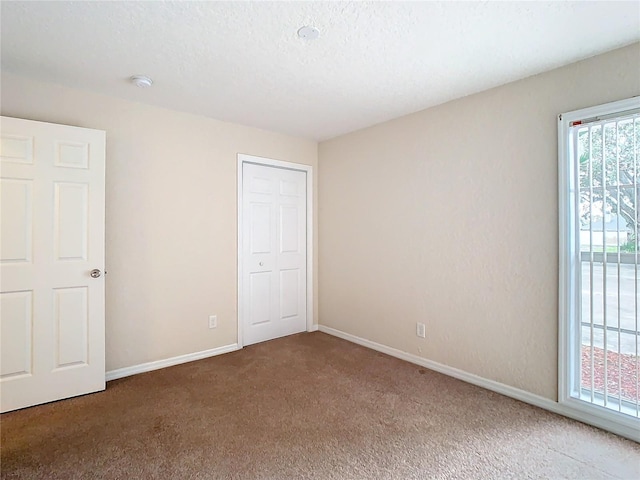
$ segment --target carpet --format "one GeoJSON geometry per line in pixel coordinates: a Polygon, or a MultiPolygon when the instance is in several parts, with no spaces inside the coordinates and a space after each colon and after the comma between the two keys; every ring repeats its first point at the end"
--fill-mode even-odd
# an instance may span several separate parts
{"type": "Polygon", "coordinates": [[[472,479],[589,479],[640,479],[640,448],[638,444],[498,394],[330,336],[319,332],[300,334],[244,348],[236,352],[109,382],[106,391],[1,415],[1,479],[472,479]]]}

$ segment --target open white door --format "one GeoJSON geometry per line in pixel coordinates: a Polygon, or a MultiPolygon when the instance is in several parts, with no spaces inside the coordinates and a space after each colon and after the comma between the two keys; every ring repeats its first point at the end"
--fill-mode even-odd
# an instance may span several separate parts
{"type": "Polygon", "coordinates": [[[0,199],[1,203],[0,278],[0,410],[4,412],[105,389],[104,290],[105,132],[5,117],[0,117],[0,199]]]}

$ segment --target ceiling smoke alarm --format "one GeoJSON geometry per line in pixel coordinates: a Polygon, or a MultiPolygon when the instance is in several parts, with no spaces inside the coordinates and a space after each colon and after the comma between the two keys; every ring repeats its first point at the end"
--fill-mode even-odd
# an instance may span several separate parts
{"type": "Polygon", "coordinates": [[[299,37],[304,39],[307,40],[313,40],[318,38],[319,34],[319,30],[314,27],[310,26],[304,26],[299,29],[297,33],[299,37]]]}
{"type": "Polygon", "coordinates": [[[142,75],[134,75],[136,76],[132,76],[130,80],[134,84],[138,87],[142,88],[146,88],[150,87],[153,83],[153,81],[150,77],[142,75]]]}

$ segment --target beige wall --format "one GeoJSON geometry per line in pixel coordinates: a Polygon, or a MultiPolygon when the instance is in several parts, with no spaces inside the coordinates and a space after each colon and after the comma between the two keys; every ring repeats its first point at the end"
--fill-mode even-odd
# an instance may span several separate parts
{"type": "Polygon", "coordinates": [[[236,212],[237,152],[317,166],[317,146],[316,142],[66,88],[2,74],[2,115],[105,130],[107,135],[106,202],[106,238],[107,298],[106,311],[107,371],[235,343],[237,338],[237,231],[236,212]],[[218,314],[218,329],[208,330],[209,314],[218,314]]]}
{"type": "Polygon", "coordinates": [[[558,223],[557,164],[557,114],[640,94],[640,44],[635,45],[321,143],[319,147],[320,255],[320,323],[346,332],[549,398],[557,398],[558,223]],[[427,323],[427,339],[416,338],[416,322],[427,323]]]}
{"type": "MultiPolygon", "coordinates": [[[[557,163],[556,114],[640,94],[640,44],[636,45],[321,143],[319,151],[319,211],[320,243],[314,237],[315,253],[320,252],[320,323],[555,400],[557,379],[557,163]],[[416,338],[415,322],[427,323],[427,339],[416,338]]],[[[315,142],[39,82],[3,73],[1,115],[107,130],[107,370],[227,345],[236,341],[237,296],[236,248],[236,156],[238,152],[317,166],[318,150],[315,142]],[[217,313],[220,327],[209,331],[206,317],[217,313]]]]}

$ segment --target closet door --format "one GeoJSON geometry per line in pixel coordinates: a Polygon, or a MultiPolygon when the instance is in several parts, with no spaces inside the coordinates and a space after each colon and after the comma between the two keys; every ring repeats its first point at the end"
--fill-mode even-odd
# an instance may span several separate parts
{"type": "Polygon", "coordinates": [[[248,163],[243,164],[243,293],[243,344],[247,345],[305,331],[307,326],[306,301],[307,294],[306,247],[306,172],[248,163]]]}

